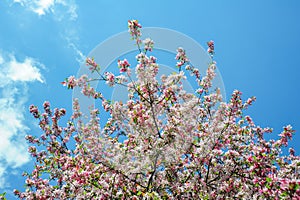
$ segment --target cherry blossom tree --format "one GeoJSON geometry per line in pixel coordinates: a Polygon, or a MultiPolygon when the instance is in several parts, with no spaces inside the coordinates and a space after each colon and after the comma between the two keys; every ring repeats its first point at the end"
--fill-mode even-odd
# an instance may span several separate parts
{"type": "MultiPolygon", "coordinates": [[[[30,106],[30,113],[38,120],[42,133],[39,137],[29,135],[25,137],[31,145],[28,150],[35,161],[33,171],[23,174],[26,178],[26,189],[22,192],[15,189],[14,194],[21,199],[300,199],[300,159],[291,147],[287,156],[282,153],[282,149],[286,147],[294,132],[290,125],[285,126],[277,139],[266,140],[264,134],[273,132],[271,128],[262,128],[254,124],[250,116],[245,115],[244,111],[256,100],[253,96],[243,102],[241,91],[234,90],[228,103],[223,101],[219,88],[212,88],[212,81],[215,77],[216,61],[211,61],[205,74],[201,74],[190,62],[184,48],[178,48],[176,57],[178,73],[157,77],[159,67],[154,56],[149,55],[153,49],[154,42],[150,39],[141,40],[141,26],[137,20],[129,20],[128,24],[129,32],[136,45],[139,52],[136,56],[137,63],[135,68],[125,59],[116,63],[120,70],[119,76],[110,72],[100,73],[100,65],[92,58],[86,58],[86,64],[92,72],[98,74],[98,80],[112,87],[122,84],[128,93],[128,100],[124,102],[107,100],[102,93],[91,87],[88,83],[95,80],[85,75],[78,78],[71,76],[62,83],[69,89],[80,87],[83,94],[102,103],[103,110],[109,114],[109,119],[99,119],[100,109],[94,108],[90,110],[89,122],[85,122],[77,98],[73,102],[73,114],[66,125],[61,125],[61,118],[67,114],[65,109],[50,109],[50,102],[44,102],[42,110],[35,105],[30,106]],[[182,82],[187,75],[192,75],[198,87],[193,94],[186,92],[182,82]],[[106,120],[105,126],[100,128],[100,120],[106,120]]],[[[214,44],[211,40],[208,44],[208,52],[213,59],[214,51],[214,44]]]]}

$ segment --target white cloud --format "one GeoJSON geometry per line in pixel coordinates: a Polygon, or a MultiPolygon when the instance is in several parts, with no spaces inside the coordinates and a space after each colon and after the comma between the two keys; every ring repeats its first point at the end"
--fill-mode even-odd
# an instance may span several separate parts
{"type": "Polygon", "coordinates": [[[0,188],[7,187],[6,182],[6,177],[9,176],[6,169],[14,169],[23,165],[29,161],[29,156],[27,152],[27,144],[24,138],[29,129],[26,125],[25,120],[25,104],[28,99],[27,83],[35,81],[44,82],[43,77],[40,73],[39,68],[44,66],[31,58],[25,58],[24,62],[17,61],[13,55],[7,55],[0,51],[0,57],[2,60],[0,63],[0,138],[1,136],[0,145],[0,188]]]}
{"type": "Polygon", "coordinates": [[[36,80],[43,83],[42,77],[38,68],[37,65],[39,65],[38,62],[37,62],[30,58],[27,58],[23,61],[25,62],[20,62],[16,61],[14,57],[12,57],[11,61],[10,61],[6,64],[8,65],[7,76],[8,78],[14,81],[36,81],[36,80]]]}
{"type": "Polygon", "coordinates": [[[72,41],[71,43],[69,39],[67,39],[68,42],[70,47],[73,49],[76,55],[76,61],[80,64],[84,63],[86,59],[86,57],[72,41]]]}
{"type": "Polygon", "coordinates": [[[24,95],[24,86],[21,91],[16,88],[10,85],[5,87],[7,88],[2,88],[2,92],[0,100],[0,131],[1,135],[0,146],[0,156],[1,160],[5,160],[6,164],[12,167],[18,167],[24,164],[29,161],[29,156],[24,152],[27,152],[26,149],[27,146],[23,138],[17,137],[20,135],[24,135],[28,129],[24,123],[24,104],[28,98],[19,96],[24,95]]]}
{"type": "Polygon", "coordinates": [[[54,0],[38,0],[40,1],[36,1],[36,8],[33,9],[35,13],[36,12],[39,15],[45,15],[45,12],[49,12],[48,11],[54,4],[54,0]]]}
{"type": "Polygon", "coordinates": [[[75,2],[75,0],[13,0],[13,3],[17,3],[25,7],[34,12],[40,16],[47,15],[45,14],[50,13],[54,14],[55,18],[55,19],[60,20],[64,17],[66,17],[71,20],[75,20],[77,17],[77,6],[75,2]],[[68,16],[65,15],[67,14],[68,16]]]}

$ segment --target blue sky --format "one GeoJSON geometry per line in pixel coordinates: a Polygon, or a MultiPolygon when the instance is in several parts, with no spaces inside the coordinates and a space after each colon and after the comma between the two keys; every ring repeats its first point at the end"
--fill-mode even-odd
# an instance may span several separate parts
{"type": "MultiPolygon", "coordinates": [[[[26,133],[38,134],[37,122],[28,114],[28,107],[31,103],[41,107],[44,100],[50,100],[53,107],[64,107],[70,110],[71,106],[71,92],[62,87],[60,82],[70,75],[75,75],[79,68],[80,61],[94,48],[100,43],[111,36],[127,30],[127,19],[138,19],[144,27],[160,27],[172,29],[185,34],[204,46],[211,39],[215,41],[216,55],[215,57],[226,88],[227,97],[235,89],[242,90],[245,99],[251,96],[256,96],[258,101],[246,112],[251,115],[255,123],[263,127],[268,126],[274,128],[274,137],[279,133],[284,125],[291,124],[296,130],[300,130],[300,110],[299,97],[300,85],[298,81],[300,74],[299,64],[300,60],[299,52],[300,40],[300,2],[296,0],[285,1],[273,0],[262,0],[244,1],[238,0],[224,1],[220,0],[208,1],[197,0],[185,1],[163,1],[159,0],[145,1],[116,1],[92,0],[88,1],[70,0],[1,0],[0,5],[0,134],[0,191],[8,191],[8,199],[13,199],[11,192],[13,188],[22,189],[24,180],[21,176],[22,171],[30,169],[32,165],[29,156],[25,153],[27,146],[23,138],[26,133]]],[[[299,154],[300,148],[300,131],[298,131],[291,144],[299,154]]]]}

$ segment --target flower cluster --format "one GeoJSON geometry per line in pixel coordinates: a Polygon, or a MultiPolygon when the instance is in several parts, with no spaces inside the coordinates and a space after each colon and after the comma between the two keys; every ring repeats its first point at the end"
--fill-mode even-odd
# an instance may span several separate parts
{"type": "Polygon", "coordinates": [[[106,83],[110,86],[113,86],[115,83],[115,75],[114,74],[110,72],[106,72],[105,75],[106,79],[106,83]]]}
{"type": "Polygon", "coordinates": [[[74,76],[70,76],[70,77],[65,79],[65,81],[61,82],[65,87],[66,85],[68,89],[73,89],[76,85],[77,84],[76,80],[74,76]]]}
{"type": "Polygon", "coordinates": [[[100,70],[99,65],[95,62],[94,58],[86,58],[86,65],[89,66],[90,66],[89,69],[90,70],[93,72],[97,70],[99,71],[100,70]]]}
{"type": "Polygon", "coordinates": [[[122,60],[118,60],[118,66],[120,69],[121,74],[123,72],[127,72],[129,67],[130,67],[130,65],[128,61],[126,60],[128,59],[124,59],[122,62],[122,60]]]}
{"type": "Polygon", "coordinates": [[[212,41],[207,42],[208,47],[207,52],[212,56],[213,56],[215,52],[214,51],[214,41],[210,40],[212,41]]]}
{"type": "Polygon", "coordinates": [[[183,48],[179,47],[177,50],[177,53],[175,59],[178,60],[177,64],[176,66],[180,69],[181,69],[181,65],[182,66],[189,61],[189,60],[186,55],[185,50],[183,48]]]}
{"type": "Polygon", "coordinates": [[[128,20],[128,26],[129,30],[128,30],[130,34],[131,35],[133,40],[135,39],[137,44],[141,43],[141,40],[139,39],[141,35],[140,27],[141,29],[142,27],[138,22],[138,20],[128,20]]]}
{"type": "Polygon", "coordinates": [[[142,41],[144,45],[144,50],[147,51],[152,51],[154,44],[153,40],[149,39],[151,38],[146,38],[146,39],[142,41]]]}
{"type": "MultiPolygon", "coordinates": [[[[77,79],[72,76],[66,79],[64,83],[69,89],[80,87],[84,95],[96,98],[103,103],[98,109],[91,109],[89,121],[84,123],[78,100],[73,100],[73,114],[65,126],[60,126],[67,121],[62,119],[67,110],[61,109],[51,110],[49,101],[43,104],[43,110],[39,110],[37,106],[31,105],[30,110],[34,118],[38,119],[42,134],[38,136],[28,135],[26,139],[31,146],[27,149],[35,161],[34,171],[22,174],[26,177],[24,193],[15,189],[14,194],[21,199],[300,199],[300,158],[291,147],[287,156],[282,154],[282,148],[287,146],[295,131],[290,125],[284,127],[277,140],[266,140],[265,134],[272,133],[272,129],[256,126],[250,116],[242,114],[255,100],[255,96],[243,101],[241,91],[234,90],[228,103],[222,101],[220,89],[211,87],[215,74],[216,64],[213,60],[209,65],[206,74],[200,76],[200,72],[188,62],[184,49],[178,48],[176,58],[179,62],[178,67],[185,65],[185,69],[192,74],[198,84],[196,94],[186,92],[181,81],[186,78],[184,69],[169,75],[164,75],[158,80],[157,76],[159,68],[155,57],[147,55],[147,51],[141,52],[136,56],[135,79],[130,75],[130,65],[126,59],[117,61],[121,73],[128,72],[117,76],[110,72],[98,73],[100,80],[111,86],[120,85],[127,87],[129,100],[125,102],[112,102],[87,84],[94,79],[83,76],[77,79]],[[100,122],[99,114],[103,112],[109,117],[104,123],[100,122]],[[99,124],[105,124],[102,128],[99,124]]],[[[135,19],[128,22],[131,36],[140,37],[137,29],[141,27],[135,19]]],[[[93,73],[98,66],[93,59],[86,59],[93,73]]],[[[214,52],[213,42],[209,44],[210,54],[214,52]]]]}

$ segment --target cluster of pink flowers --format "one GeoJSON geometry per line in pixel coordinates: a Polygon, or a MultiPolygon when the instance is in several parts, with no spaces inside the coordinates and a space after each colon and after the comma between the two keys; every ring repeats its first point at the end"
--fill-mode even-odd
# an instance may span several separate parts
{"type": "Polygon", "coordinates": [[[89,69],[90,70],[93,72],[97,70],[99,70],[99,65],[95,62],[94,58],[87,58],[86,61],[86,65],[89,66],[90,66],[89,69]]]}
{"type": "Polygon", "coordinates": [[[120,69],[120,73],[125,72],[127,72],[129,67],[130,67],[130,65],[128,61],[126,60],[128,59],[124,59],[122,62],[122,60],[118,60],[118,66],[120,69]]]}
{"type": "Polygon", "coordinates": [[[212,57],[215,51],[214,50],[214,41],[210,40],[212,41],[207,42],[208,47],[207,51],[212,57]]]}
{"type": "Polygon", "coordinates": [[[142,41],[145,47],[144,46],[145,51],[152,51],[154,44],[153,40],[149,39],[151,38],[146,38],[146,39],[142,41]]]}
{"type": "Polygon", "coordinates": [[[35,117],[33,118],[39,118],[40,116],[39,112],[38,111],[38,107],[33,105],[30,105],[29,109],[30,113],[35,117]]]}
{"type": "Polygon", "coordinates": [[[178,60],[176,67],[177,66],[180,70],[182,66],[188,62],[189,62],[188,58],[187,57],[184,49],[180,47],[177,49],[177,53],[175,59],[178,60]]]}
{"type": "Polygon", "coordinates": [[[128,26],[129,30],[128,30],[130,34],[132,37],[132,39],[136,40],[136,43],[138,44],[142,43],[141,42],[140,38],[141,34],[140,28],[142,27],[138,22],[138,20],[128,20],[128,26]]]}
{"type": "MultiPolygon", "coordinates": [[[[50,110],[50,103],[45,101],[42,112],[35,105],[30,106],[30,111],[38,120],[43,133],[40,137],[29,135],[25,137],[31,145],[28,150],[35,161],[35,170],[24,174],[26,189],[23,193],[15,189],[15,195],[21,199],[296,199],[300,199],[300,158],[291,147],[289,155],[283,155],[281,152],[295,132],[290,125],[284,127],[277,140],[266,140],[264,135],[272,132],[272,128],[265,128],[255,125],[251,117],[242,113],[255,101],[255,96],[243,101],[241,91],[234,90],[228,103],[222,101],[220,89],[212,87],[212,81],[215,76],[216,62],[210,63],[205,74],[200,76],[200,72],[189,62],[184,49],[178,48],[176,58],[179,62],[178,66],[192,74],[198,84],[196,91],[199,95],[185,91],[181,80],[186,79],[184,70],[157,78],[159,67],[155,57],[147,55],[149,45],[145,44],[145,51],[139,52],[135,69],[136,79],[132,78],[130,73],[115,75],[110,72],[99,73],[99,80],[111,86],[120,85],[126,86],[129,98],[127,102],[112,102],[87,84],[93,80],[84,75],[78,79],[71,76],[63,83],[70,89],[80,87],[84,95],[97,99],[102,102],[102,108],[91,109],[89,121],[84,123],[78,100],[73,100],[73,114],[64,127],[62,118],[67,112],[63,109],[50,110]],[[110,116],[107,120],[99,117],[101,111],[110,116]],[[100,127],[100,120],[106,120],[105,126],[100,127]]],[[[140,36],[140,26],[135,19],[128,22],[130,35],[140,36]]],[[[127,60],[117,61],[121,73],[130,71],[130,65],[127,60]]],[[[93,60],[87,59],[93,73],[96,65],[93,60]]],[[[208,43],[210,49],[214,51],[213,43],[208,43]]]]}
{"type": "Polygon", "coordinates": [[[65,79],[65,81],[61,82],[65,87],[66,85],[68,89],[73,89],[76,85],[77,84],[76,80],[74,76],[70,76],[70,77],[65,79]]]}
{"type": "Polygon", "coordinates": [[[106,83],[110,86],[113,86],[115,83],[115,75],[114,74],[110,72],[106,72],[105,75],[106,79],[106,83]]]}

